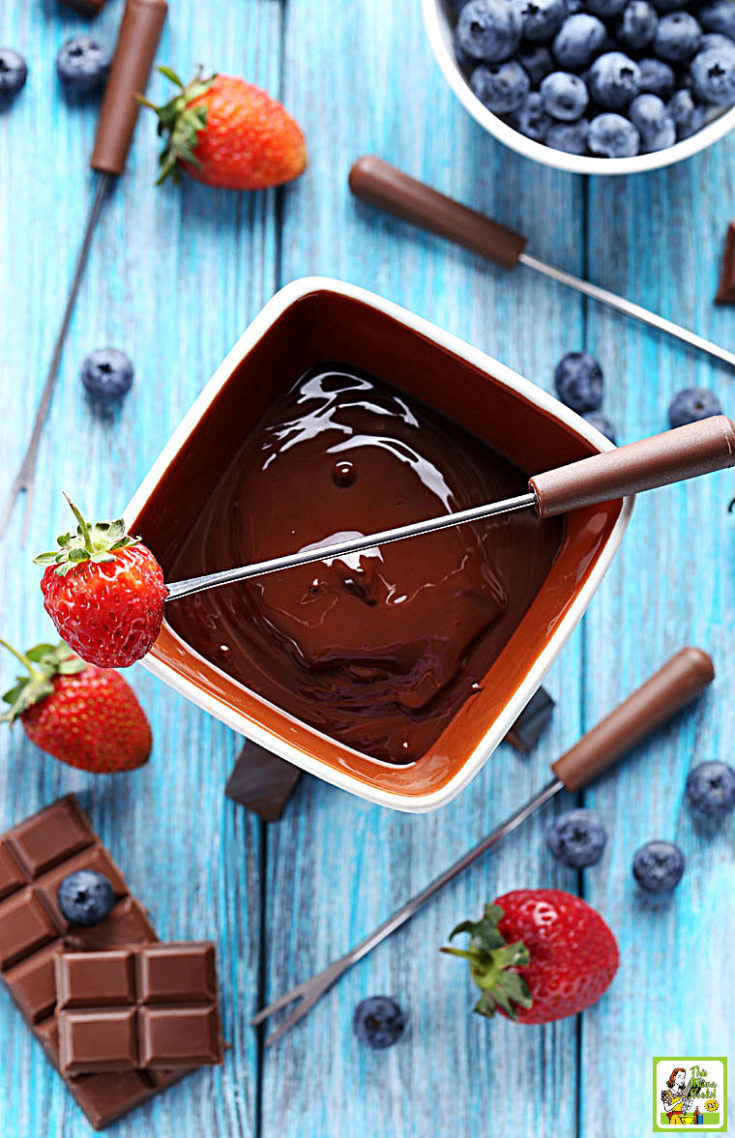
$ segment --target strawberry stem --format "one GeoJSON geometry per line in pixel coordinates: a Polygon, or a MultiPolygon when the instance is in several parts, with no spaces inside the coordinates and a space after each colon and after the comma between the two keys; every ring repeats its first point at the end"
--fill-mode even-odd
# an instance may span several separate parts
{"type": "Polygon", "coordinates": [[[41,673],[39,669],[35,668],[26,655],[22,654],[4,639],[0,638],[0,645],[9,651],[28,671],[31,677],[40,677],[41,673]]]}
{"type": "Polygon", "coordinates": [[[83,537],[86,550],[90,555],[94,552],[88,524],[77,507],[64,490],[63,494],[69,505],[79,525],[81,533],[83,537]]]}

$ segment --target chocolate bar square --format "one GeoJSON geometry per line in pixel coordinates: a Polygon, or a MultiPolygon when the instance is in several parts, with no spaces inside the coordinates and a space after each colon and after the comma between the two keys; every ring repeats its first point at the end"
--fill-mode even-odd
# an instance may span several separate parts
{"type": "Polygon", "coordinates": [[[184,942],[130,947],[113,951],[57,953],[56,960],[56,988],[58,996],[59,1058],[61,1072],[68,1076],[115,1070],[163,1069],[220,1064],[223,1059],[223,1046],[219,1026],[214,945],[209,942],[184,942]]]}
{"type": "MultiPolygon", "coordinates": [[[[108,949],[116,946],[154,942],[158,939],[141,904],[130,893],[125,878],[97,836],[75,798],[70,796],[57,801],[0,837],[0,977],[54,1066],[60,1067],[56,1005],[55,961],[59,951],[67,947],[86,949],[108,949]],[[62,915],[57,902],[58,885],[70,873],[88,867],[104,873],[113,886],[116,901],[108,917],[93,927],[71,926],[62,915]]],[[[172,1072],[140,1072],[86,1075],[78,1079],[65,1078],[66,1085],[95,1128],[102,1129],[189,1072],[183,1068],[172,1072]]]]}

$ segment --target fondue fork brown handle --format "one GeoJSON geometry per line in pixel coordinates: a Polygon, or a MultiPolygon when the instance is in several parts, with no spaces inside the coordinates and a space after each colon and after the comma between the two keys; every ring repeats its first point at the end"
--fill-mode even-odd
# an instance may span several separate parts
{"type": "Polygon", "coordinates": [[[596,455],[531,478],[528,493],[515,498],[471,508],[339,542],[313,546],[282,556],[169,584],[167,601],[173,601],[204,590],[299,566],[347,556],[394,542],[532,507],[544,518],[629,495],[735,465],[735,425],[723,415],[666,432],[661,435],[596,455]]]}
{"type": "Polygon", "coordinates": [[[735,369],[735,353],[674,322],[626,298],[574,275],[527,252],[525,237],[425,185],[375,156],[360,157],[353,165],[349,177],[349,186],[354,196],[383,211],[454,242],[492,261],[506,269],[512,269],[520,264],[632,318],[671,336],[690,347],[735,369]]]}
{"type": "Polygon", "coordinates": [[[123,14],[116,47],[101,109],[90,166],[97,171],[118,176],[124,171],[140,108],[137,96],[144,95],[168,9],[166,0],[127,0],[123,14]]]}
{"type": "Polygon", "coordinates": [[[353,195],[374,207],[454,242],[508,269],[515,268],[527,243],[526,238],[477,211],[466,206],[435,190],[375,156],[369,155],[356,160],[349,173],[349,186],[353,195]]]}
{"type": "Polygon", "coordinates": [[[686,647],[671,658],[661,669],[551,766],[554,776],[539,792],[348,952],[321,972],[301,983],[258,1012],[251,1020],[251,1024],[259,1025],[277,1011],[299,999],[300,1003],[265,1041],[266,1046],[273,1044],[309,1011],[344,972],[410,919],[427,900],[476,860],[524,822],[527,818],[564,788],[574,792],[587,785],[621,758],[623,754],[703,691],[714,679],[714,668],[711,658],[699,648],[686,647]]]}
{"type": "Polygon", "coordinates": [[[614,449],[532,477],[528,486],[535,496],[537,513],[542,517],[548,517],[681,481],[735,465],[735,424],[723,414],[680,427],[646,439],[614,449]]]}

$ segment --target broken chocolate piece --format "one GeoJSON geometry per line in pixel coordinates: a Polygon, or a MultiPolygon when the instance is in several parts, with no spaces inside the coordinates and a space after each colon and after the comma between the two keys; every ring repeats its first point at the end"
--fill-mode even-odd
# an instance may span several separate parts
{"type": "Polygon", "coordinates": [[[715,297],[715,304],[735,304],[735,222],[731,221],[728,228],[718,290],[715,297]]]}
{"type": "Polygon", "coordinates": [[[506,741],[524,754],[528,754],[533,749],[548,726],[552,717],[555,705],[555,701],[544,688],[540,687],[521,713],[506,736],[506,741]]]}
{"type": "Polygon", "coordinates": [[[278,821],[302,774],[300,769],[252,742],[246,741],[226,785],[225,792],[228,797],[256,813],[266,821],[278,821]]]}

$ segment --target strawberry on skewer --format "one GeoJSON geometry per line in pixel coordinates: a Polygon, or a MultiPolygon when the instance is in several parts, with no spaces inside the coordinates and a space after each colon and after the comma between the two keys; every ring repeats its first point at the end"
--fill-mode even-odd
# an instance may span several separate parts
{"type": "Polygon", "coordinates": [[[0,717],[0,722],[13,722],[19,718],[27,736],[39,748],[71,766],[97,773],[111,773],[139,768],[148,761],[152,745],[151,730],[145,714],[132,689],[117,671],[86,664],[63,643],[56,645],[40,644],[22,654],[0,638],[0,643],[22,664],[27,674],[18,676],[16,685],[2,697],[9,707],[0,717]]]}
{"type": "Polygon", "coordinates": [[[576,1014],[597,1001],[608,988],[618,968],[619,958],[617,943],[611,931],[601,916],[579,897],[554,889],[515,890],[486,905],[480,921],[464,921],[453,930],[450,939],[462,932],[471,934],[467,950],[449,947],[440,950],[468,960],[472,977],[482,994],[474,1010],[491,1018],[497,1011],[508,1018],[527,1024],[542,1024],[576,1014]]]}
{"type": "Polygon", "coordinates": [[[78,525],[75,533],[67,533],[58,538],[59,550],[41,554],[33,561],[46,567],[41,582],[45,608],[60,635],[82,659],[101,668],[127,667],[147,653],[157,638],[162,623],[164,601],[167,595],[162,569],[148,548],[126,532],[123,520],[90,525],[67,496],[78,525]]]}

